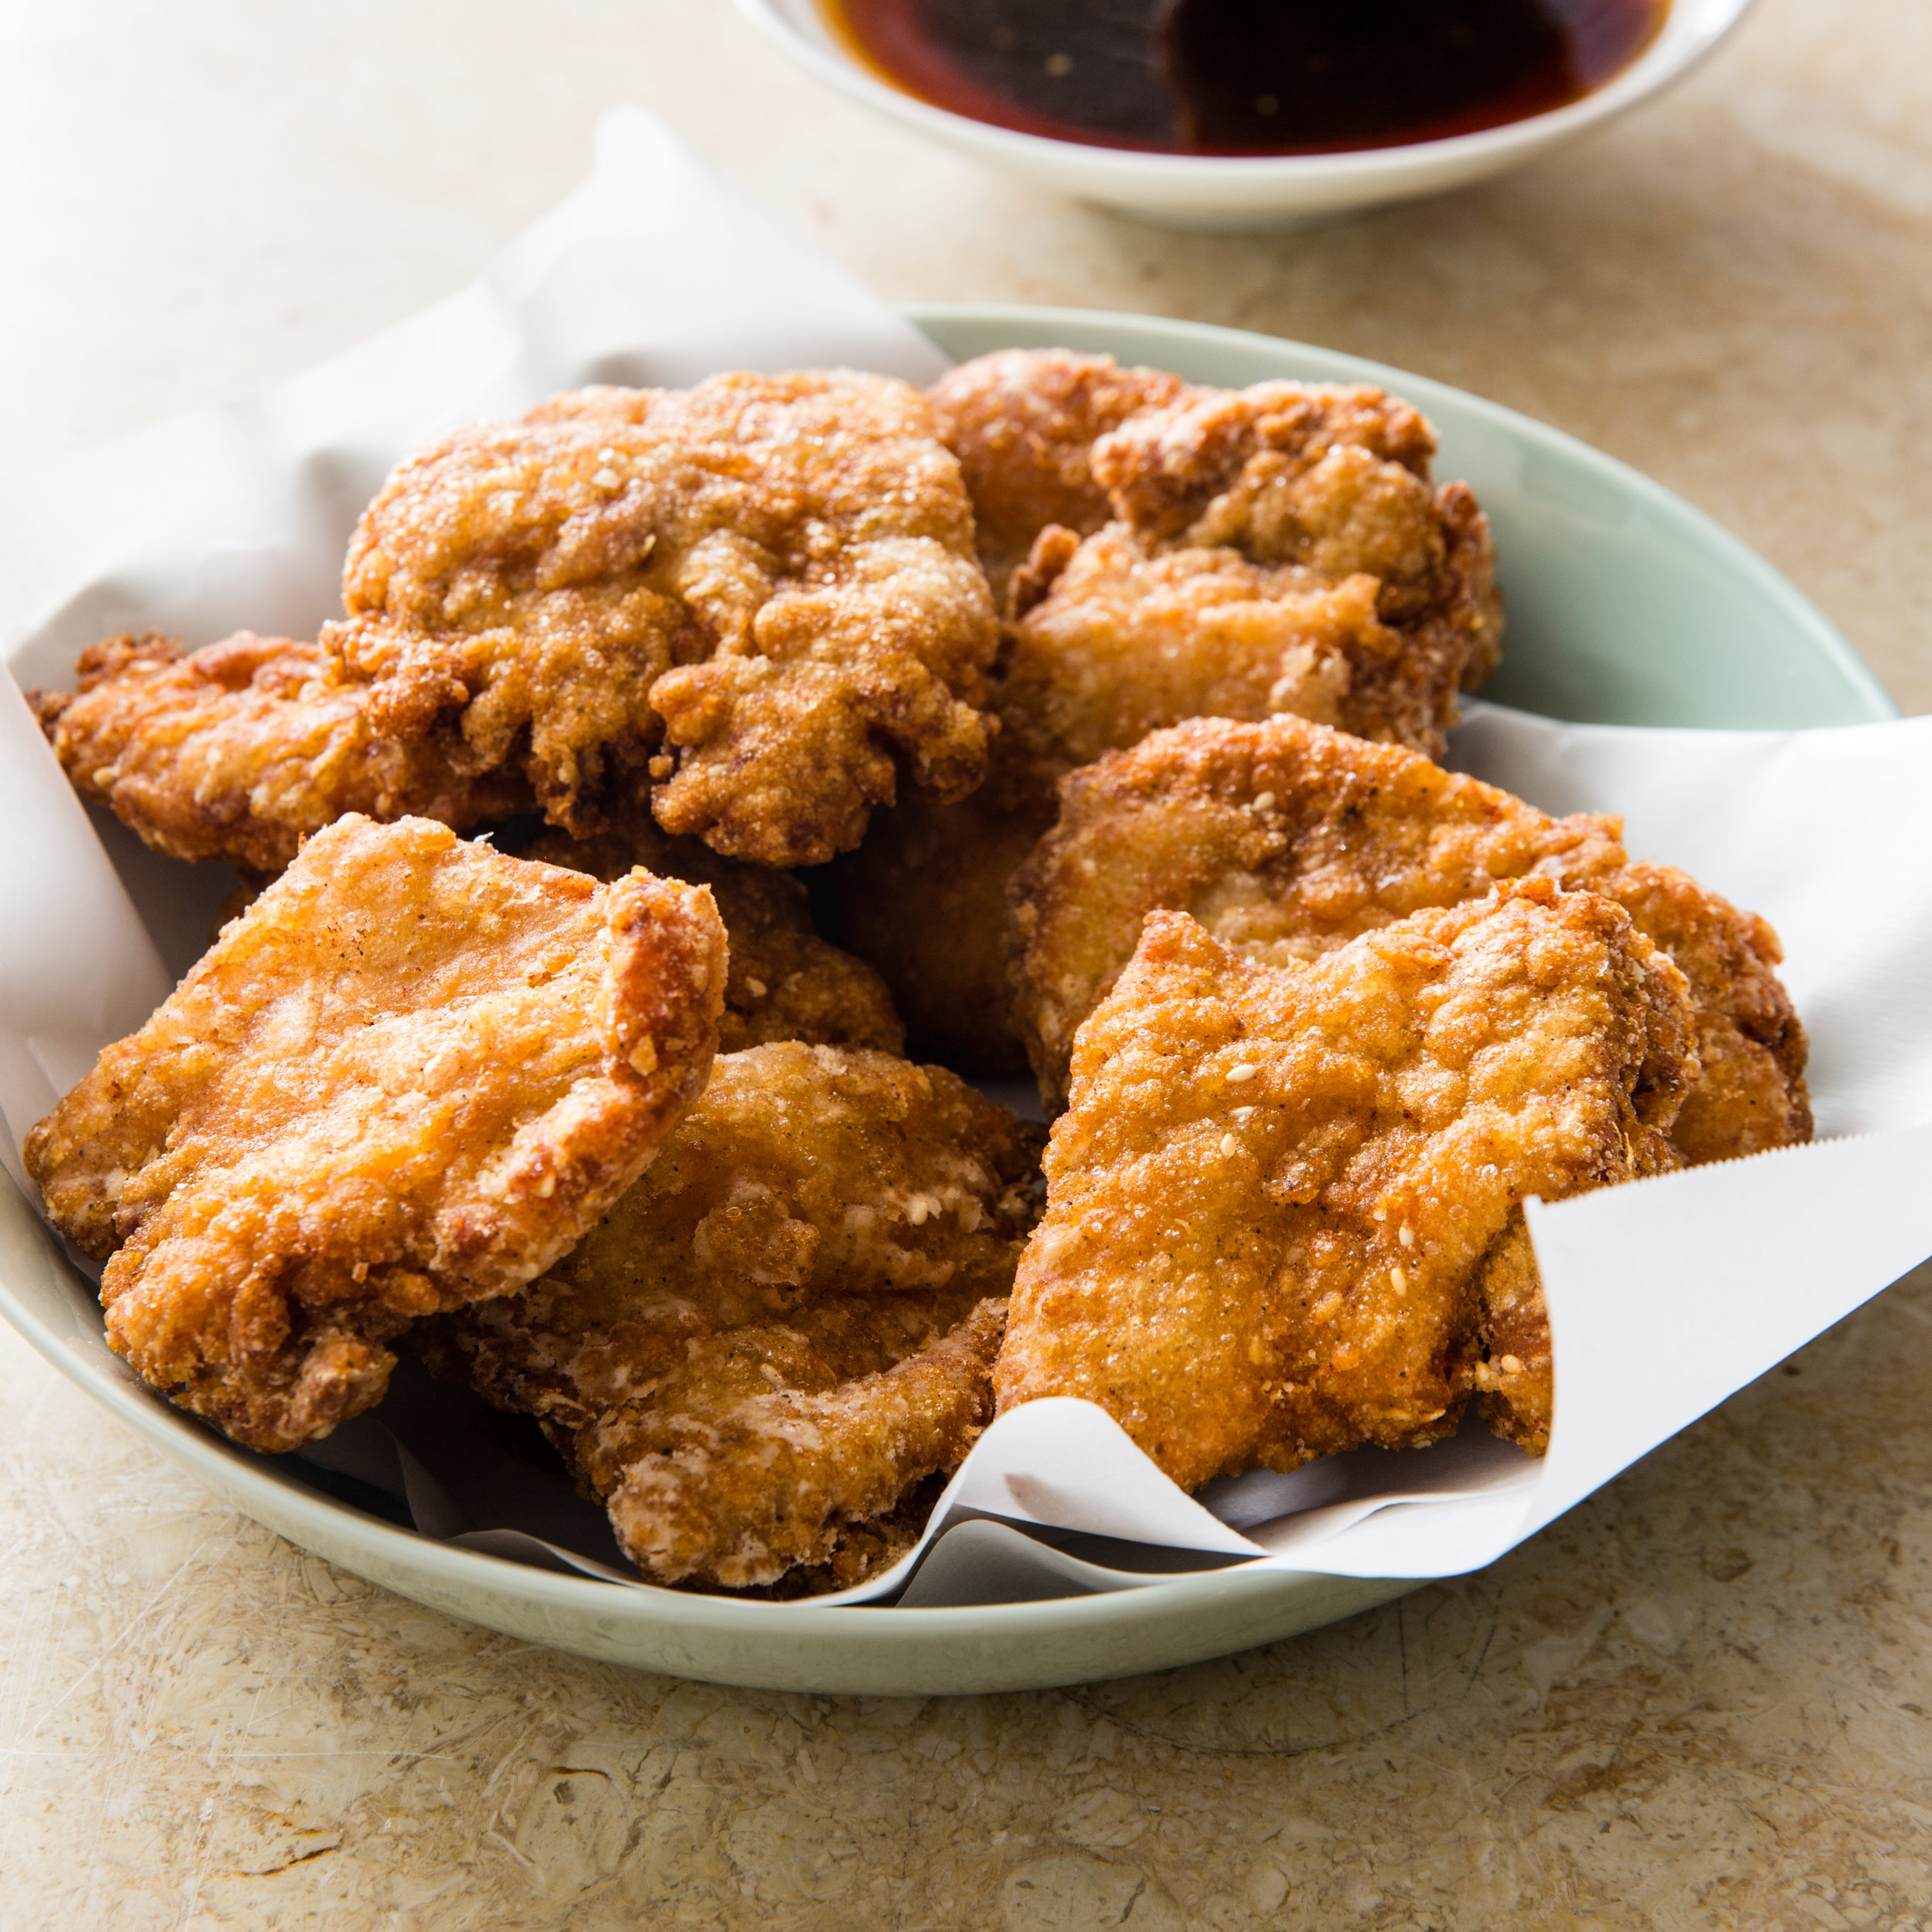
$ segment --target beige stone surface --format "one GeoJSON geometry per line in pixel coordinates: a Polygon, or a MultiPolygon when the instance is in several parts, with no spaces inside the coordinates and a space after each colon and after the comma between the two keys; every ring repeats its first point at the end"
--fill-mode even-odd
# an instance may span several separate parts
{"type": "MultiPolygon", "coordinates": [[[[531,1650],[378,1593],[210,1503],[0,1330],[0,1927],[1064,1928],[1891,1928],[1932,1923],[1932,1276],[1924,1270],[1498,1566],[1308,1638],[1162,1677],[1055,1694],[938,1702],[818,1700],[680,1684],[531,1650]]],[[[1458,382],[1579,432],[1679,489],[1764,551],[1834,616],[1910,710],[1932,710],[1932,499],[1920,453],[1932,430],[1932,15],[1919,0],[1764,0],[1732,44],[1669,99],[1549,164],[1464,196],[1267,242],[1173,236],[1057,202],[876,124],[796,76],[718,0],[72,1],[57,9],[4,0],[0,24],[0,471],[21,467],[182,406],[248,393],[448,292],[582,172],[598,108],[639,100],[889,296],[1058,302],[1186,315],[1328,342],[1458,382]]]]}

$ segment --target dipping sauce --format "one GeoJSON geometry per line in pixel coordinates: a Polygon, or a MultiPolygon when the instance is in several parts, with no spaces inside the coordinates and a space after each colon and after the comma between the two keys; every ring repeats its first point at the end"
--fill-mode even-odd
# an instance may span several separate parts
{"type": "Polygon", "coordinates": [[[829,25],[862,63],[899,89],[960,115],[1037,136],[1085,144],[1166,153],[1244,155],[1330,153],[1436,140],[1522,119],[1579,99],[1629,64],[1657,34],[1670,0],[820,0],[829,25]]]}

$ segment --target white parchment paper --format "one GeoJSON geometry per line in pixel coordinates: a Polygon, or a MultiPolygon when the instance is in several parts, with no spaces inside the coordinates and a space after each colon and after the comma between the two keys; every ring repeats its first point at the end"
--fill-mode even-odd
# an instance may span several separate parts
{"type": "MultiPolygon", "coordinates": [[[[1477,706],[1454,742],[1453,761],[1551,810],[1622,812],[1632,853],[1678,864],[1773,921],[1787,946],[1786,979],[1812,1036],[1819,1144],[1529,1209],[1555,1337],[1558,1397],[1550,1455],[1533,1462],[1473,1425],[1426,1454],[1363,1450],[1282,1477],[1260,1472],[1183,1495],[1098,1408],[1070,1400],[1031,1403],[994,1424],[953,1480],[918,1550],[884,1578],[830,1601],[980,1602],[1128,1588],[1236,1562],[1352,1577],[1430,1578],[1488,1563],[1932,1253],[1932,719],[1788,734],[1660,731],[1570,726],[1477,706]]],[[[251,404],[168,422],[0,493],[0,583],[14,612],[7,658],[20,683],[65,683],[79,648],[118,628],[155,627],[200,644],[239,628],[309,634],[338,608],[338,574],[353,520],[397,458],[428,436],[589,381],[682,385],[722,368],[846,364],[930,380],[944,361],[916,330],[734,194],[645,115],[625,110],[601,124],[594,174],[461,294],[251,404]]],[[[207,941],[226,879],[158,859],[76,802],[14,688],[0,676],[0,1150],[17,1181],[19,1141],[111,1040],[140,1024],[207,941]]],[[[314,1475],[385,1496],[423,1533],[638,1587],[596,1511],[476,1424],[476,1404],[406,1365],[383,1406],[305,1452],[314,1475]]]]}

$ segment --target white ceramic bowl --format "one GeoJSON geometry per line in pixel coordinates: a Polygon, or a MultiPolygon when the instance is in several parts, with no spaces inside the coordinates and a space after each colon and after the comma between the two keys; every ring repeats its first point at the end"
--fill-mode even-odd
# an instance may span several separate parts
{"type": "Polygon", "coordinates": [[[1675,0],[1662,30],[1639,58],[1600,87],[1570,105],[1504,125],[1446,140],[1388,148],[1299,157],[1221,158],[1144,153],[1060,141],[1001,128],[940,109],[884,82],[852,58],[828,26],[817,0],[737,0],[741,10],[806,69],[851,98],[924,135],[1072,196],[1170,226],[1236,232],[1286,228],[1377,204],[1426,196],[1464,186],[1514,166],[1634,106],[1682,76],[1740,20],[1753,0],[1675,0]]]}

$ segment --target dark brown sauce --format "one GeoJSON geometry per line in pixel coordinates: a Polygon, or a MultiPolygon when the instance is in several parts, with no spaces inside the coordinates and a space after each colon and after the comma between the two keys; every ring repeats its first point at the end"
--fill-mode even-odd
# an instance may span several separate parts
{"type": "Polygon", "coordinates": [[[830,24],[862,62],[902,90],[964,116],[1048,138],[1142,151],[1230,155],[1334,152],[1440,139],[1520,120],[1576,100],[1628,64],[1656,35],[1670,0],[820,0],[830,24]]]}

